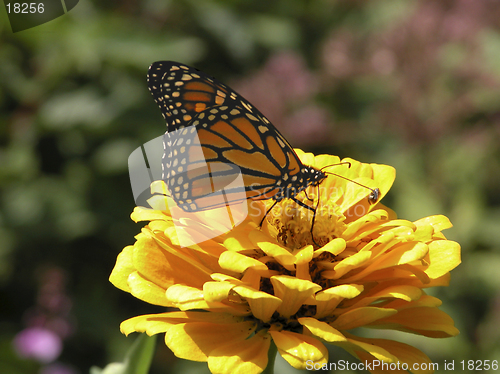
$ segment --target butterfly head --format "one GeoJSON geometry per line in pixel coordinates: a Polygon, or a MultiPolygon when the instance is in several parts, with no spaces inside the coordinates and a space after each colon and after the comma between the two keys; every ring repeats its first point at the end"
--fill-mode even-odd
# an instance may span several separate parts
{"type": "Polygon", "coordinates": [[[304,179],[304,184],[305,188],[309,186],[316,186],[322,183],[327,176],[326,173],[321,170],[309,166],[305,166],[302,170],[302,174],[304,179]]]}

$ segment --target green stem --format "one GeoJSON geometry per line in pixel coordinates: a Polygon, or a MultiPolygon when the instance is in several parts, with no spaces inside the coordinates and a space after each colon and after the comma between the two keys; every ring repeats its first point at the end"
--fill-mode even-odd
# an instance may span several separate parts
{"type": "Polygon", "coordinates": [[[271,344],[268,351],[268,362],[267,366],[261,374],[273,374],[274,372],[274,368],[275,360],[277,353],[277,347],[275,343],[271,339],[271,344]]]}

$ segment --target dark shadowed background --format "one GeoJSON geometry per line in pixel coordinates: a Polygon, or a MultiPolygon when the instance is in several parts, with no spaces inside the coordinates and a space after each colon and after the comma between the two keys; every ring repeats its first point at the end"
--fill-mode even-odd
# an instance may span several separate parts
{"type": "MultiPolygon", "coordinates": [[[[295,147],[316,153],[327,153],[396,167],[397,181],[383,202],[405,219],[413,220],[436,214],[446,214],[455,226],[444,234],[461,244],[463,264],[453,271],[450,287],[429,291],[443,300],[443,309],[453,317],[462,334],[455,338],[439,340],[389,332],[384,335],[421,348],[434,362],[470,360],[500,360],[500,50],[500,1],[491,0],[423,1],[359,0],[197,1],[193,0],[99,1],[82,0],[70,13],[43,25],[13,35],[5,8],[0,7],[0,361],[2,374],[87,374],[91,365],[102,366],[121,359],[135,337],[125,338],[119,331],[119,322],[134,315],[162,312],[161,308],[148,305],[113,287],[107,280],[119,251],[133,242],[141,226],[128,218],[134,207],[127,167],[128,155],[137,147],[165,132],[163,119],[146,86],[147,67],[155,60],[173,60],[192,65],[228,84],[259,108],[295,147]],[[43,341],[42,348],[30,347],[30,341],[43,341]]],[[[178,361],[163,344],[159,343],[150,373],[207,373],[206,364],[178,361]]],[[[278,359],[276,373],[298,373],[278,359]]],[[[344,353],[332,350],[330,362],[352,358],[344,353]]]]}

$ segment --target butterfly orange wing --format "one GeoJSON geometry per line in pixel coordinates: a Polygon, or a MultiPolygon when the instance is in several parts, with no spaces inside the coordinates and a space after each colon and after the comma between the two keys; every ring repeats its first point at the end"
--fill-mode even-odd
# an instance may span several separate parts
{"type": "Polygon", "coordinates": [[[163,165],[164,179],[167,183],[177,204],[187,211],[205,210],[220,206],[222,201],[228,203],[240,201],[244,199],[270,199],[285,191],[293,177],[299,174],[304,167],[290,145],[267,118],[242,97],[228,87],[196,69],[175,62],[162,61],[151,64],[148,76],[148,86],[166,121],[168,130],[165,135],[163,165]],[[240,175],[243,179],[243,186],[226,187],[240,175]],[[221,194],[224,187],[224,199],[214,198],[217,193],[221,194]]]}

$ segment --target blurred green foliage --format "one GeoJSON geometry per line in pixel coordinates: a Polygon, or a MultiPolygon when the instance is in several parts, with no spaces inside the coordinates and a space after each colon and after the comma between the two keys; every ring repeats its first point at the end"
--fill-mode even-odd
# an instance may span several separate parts
{"type": "MultiPolygon", "coordinates": [[[[160,312],[160,308],[147,305],[112,287],[107,278],[122,247],[132,244],[141,227],[128,218],[134,206],[127,170],[127,157],[135,148],[166,131],[162,118],[147,89],[146,75],[149,64],[157,60],[173,60],[193,65],[233,86],[266,114],[294,146],[317,153],[325,153],[396,166],[398,179],[384,202],[403,218],[413,220],[436,214],[446,214],[455,226],[444,234],[462,245],[463,264],[452,272],[451,287],[430,291],[443,300],[443,309],[453,317],[462,335],[443,341],[390,333],[385,336],[418,346],[436,362],[473,359],[500,359],[500,174],[500,5],[497,1],[323,0],[233,1],[158,0],[134,1],[82,1],[68,14],[36,28],[12,34],[4,7],[0,12],[0,299],[0,365],[4,374],[37,373],[42,365],[17,357],[11,344],[16,334],[31,324],[63,320],[66,330],[60,362],[78,373],[88,373],[91,366],[105,367],[108,362],[121,361],[132,340],[122,336],[117,328],[122,320],[140,314],[160,312]],[[59,274],[56,296],[67,301],[64,308],[44,301],[47,274],[59,274]]],[[[206,364],[179,361],[160,343],[150,373],[207,373],[206,364]]],[[[295,372],[277,358],[277,373],[295,372]]],[[[330,360],[351,359],[335,350],[330,360]]]]}

